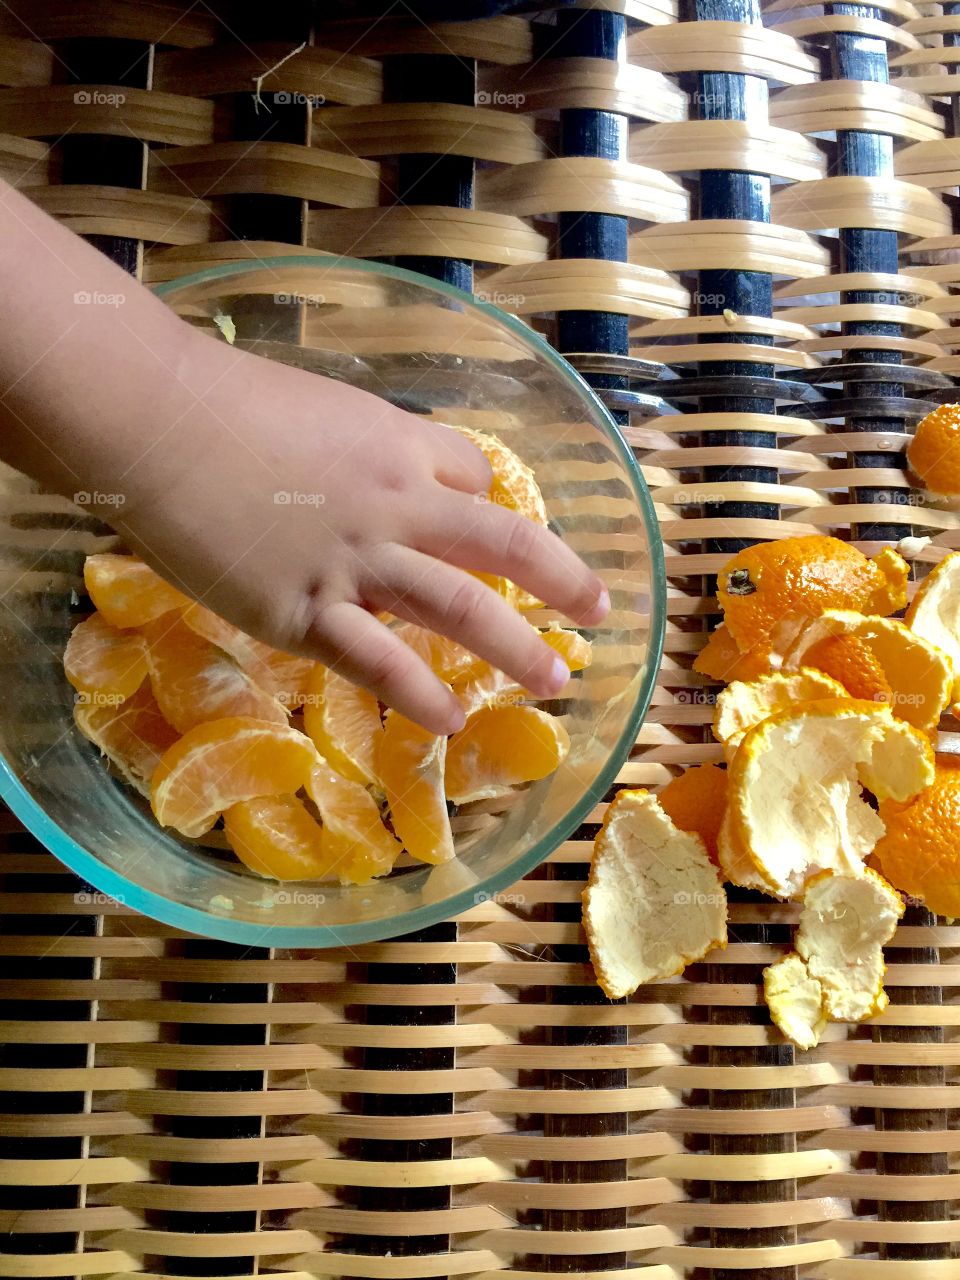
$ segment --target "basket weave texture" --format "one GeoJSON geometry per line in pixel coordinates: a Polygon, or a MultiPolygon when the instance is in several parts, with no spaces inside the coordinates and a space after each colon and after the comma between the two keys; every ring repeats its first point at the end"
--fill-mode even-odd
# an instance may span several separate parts
{"type": "MultiPolygon", "coordinates": [[[[670,589],[666,655],[653,707],[618,784],[657,787],[684,766],[720,758],[709,730],[715,689],[690,666],[717,614],[711,574],[749,540],[828,531],[870,550],[912,533],[932,539],[913,559],[918,576],[960,542],[959,517],[927,505],[903,472],[903,448],[918,417],[955,393],[960,236],[954,233],[960,165],[960,5],[883,0],[874,5],[704,0],[611,0],[472,23],[422,24],[400,3],[382,21],[333,22],[304,5],[192,5],[126,0],[18,0],[0,7],[0,173],[150,284],[222,263],[309,248],[399,262],[473,289],[544,331],[601,392],[639,455],[661,519],[670,589]]],[[[788,947],[795,908],[741,894],[732,902],[730,948],[677,978],[610,1005],[593,986],[578,910],[594,824],[513,889],[420,936],[323,954],[247,949],[181,936],[87,890],[5,814],[0,870],[3,1059],[0,1063],[0,1277],[175,1276],[534,1277],[555,1272],[644,1280],[948,1280],[960,1276],[954,1034],[960,928],[912,906],[888,952],[889,1010],[865,1027],[832,1026],[818,1050],[796,1055],[768,1025],[759,972],[788,947]]]]}

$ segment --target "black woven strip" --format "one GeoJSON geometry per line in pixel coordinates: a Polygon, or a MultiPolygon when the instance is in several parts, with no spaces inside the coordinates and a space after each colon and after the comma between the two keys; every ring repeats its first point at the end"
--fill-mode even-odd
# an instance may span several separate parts
{"type": "MultiPolygon", "coordinates": [[[[906,408],[898,415],[895,399],[903,395],[903,384],[861,381],[851,374],[844,382],[844,404],[859,403],[860,409],[850,413],[850,423],[841,430],[870,431],[891,428],[891,419],[900,418],[901,429],[911,415],[906,408]],[[876,412],[871,414],[870,407],[876,402],[876,412]]],[[[873,229],[844,228],[839,232],[840,272],[880,272],[895,275],[899,272],[898,238],[896,232],[873,229]]],[[[833,78],[883,83],[888,80],[886,41],[848,32],[836,32],[831,42],[831,70],[833,78]]],[[[837,131],[836,174],[880,177],[893,175],[893,140],[890,136],[858,131],[837,131]]],[[[883,363],[894,366],[902,364],[901,353],[870,347],[870,337],[900,336],[901,326],[879,321],[844,322],[841,332],[863,337],[864,345],[849,352],[846,363],[883,363]]],[[[895,542],[912,531],[907,525],[873,522],[851,527],[852,538],[895,542]]],[[[872,487],[851,492],[851,501],[908,504],[908,490],[872,487]]],[[[838,15],[882,19],[887,15],[870,5],[828,4],[826,12],[838,15]]],[[[890,294],[873,291],[847,291],[840,296],[843,303],[890,303],[890,294]]],[[[890,464],[873,453],[857,452],[850,455],[850,466],[868,468],[890,464]]]]}
{"type": "MultiPolygon", "coordinates": [[[[34,1159],[83,1158],[82,1119],[85,1103],[83,1093],[22,1090],[0,1096],[0,1111],[11,1115],[61,1116],[59,1136],[26,1138],[11,1134],[0,1138],[1,1158],[34,1159]]],[[[143,145],[138,139],[73,132],[59,141],[62,184],[100,184],[141,188],[143,145]]],[[[56,45],[60,65],[69,83],[145,88],[149,48],[139,42],[115,40],[67,40],[56,45]]],[[[97,932],[97,915],[88,909],[103,897],[66,870],[59,876],[4,875],[3,888],[8,893],[55,892],[78,896],[85,909],[81,915],[15,916],[1,919],[3,933],[58,937],[65,933],[92,938],[97,932]]],[[[91,1020],[93,1006],[87,1002],[21,1000],[16,997],[16,980],[26,978],[21,962],[11,956],[0,961],[0,978],[7,998],[0,1005],[0,1017],[18,1020],[91,1020]]],[[[4,1045],[3,1066],[20,1070],[24,1079],[39,1078],[44,1069],[82,1068],[87,1062],[87,1047],[81,1044],[50,1045],[49,1041],[35,1045],[4,1045]]],[[[67,1186],[0,1186],[0,1211],[72,1209],[81,1205],[79,1189],[67,1186]]],[[[4,1235],[0,1251],[37,1255],[75,1251],[78,1238],[71,1234],[40,1231],[4,1235]]],[[[92,981],[95,971],[92,959],[32,958],[29,970],[30,982],[65,980],[92,981]]],[[[94,235],[86,238],[132,275],[138,270],[139,242],[125,237],[94,235]]],[[[38,859],[46,857],[33,837],[12,837],[8,849],[37,853],[38,859]]]]}
{"type": "MultiPolygon", "coordinates": [[[[629,423],[631,410],[655,415],[659,398],[632,397],[629,375],[619,369],[630,368],[628,316],[610,312],[569,310],[557,314],[556,343],[560,352],[599,353],[602,360],[580,362],[584,378],[601,394],[619,424],[629,423]]],[[[625,56],[626,20],[621,14],[582,10],[556,13],[556,27],[541,30],[542,43],[550,45],[550,58],[601,58],[616,62],[625,56]]],[[[557,230],[557,257],[625,262],[628,257],[628,218],[584,210],[560,213],[557,230]]],[[[627,117],[606,111],[571,108],[559,111],[559,154],[598,157],[616,161],[627,157],[627,117]]],[[[607,1136],[627,1133],[627,1115],[620,1111],[600,1115],[544,1114],[544,1137],[607,1136]]],[[[548,1183],[618,1182],[627,1180],[626,1160],[610,1159],[595,1161],[544,1161],[541,1178],[548,1183]]],[[[600,1209],[544,1209],[540,1222],[544,1230],[569,1231],[620,1230],[628,1225],[625,1208],[600,1209]]],[[[587,1070],[573,1068],[542,1073],[546,1089],[622,1089],[628,1085],[625,1069],[587,1070]]],[[[550,1045],[625,1045],[629,1040],[626,1026],[572,1027],[553,1027],[547,1032],[550,1045]]],[[[551,986],[547,996],[552,1003],[578,1005],[607,1003],[600,989],[593,986],[551,986]]],[[[532,1270],[573,1271],[583,1269],[581,1258],[532,1254],[520,1264],[532,1270]]],[[[627,1267],[627,1254],[620,1250],[590,1255],[589,1267],[596,1270],[618,1270],[627,1267]]],[[[551,947],[551,957],[557,961],[584,963],[589,959],[583,945],[551,947]]],[[[547,868],[551,879],[582,879],[583,865],[558,863],[547,868]]],[[[556,921],[579,922],[580,904],[554,904],[551,917],[556,921]]],[[[588,829],[580,829],[580,838],[593,833],[588,829]]]]}
{"type": "MultiPolygon", "coordinates": [[[[345,1152],[357,1159],[397,1162],[450,1159],[453,1152],[451,1138],[401,1139],[390,1137],[389,1116],[442,1115],[454,1112],[453,1094],[420,1092],[408,1094],[365,1094],[344,1103],[366,1115],[384,1117],[383,1138],[363,1138],[346,1144],[345,1152]]],[[[398,204],[473,207],[475,162],[467,156],[416,154],[399,156],[392,170],[385,164],[385,198],[398,204]]],[[[473,60],[443,55],[399,55],[384,59],[384,100],[396,102],[444,102],[474,105],[476,92],[476,69],[473,60]]],[[[392,1236],[343,1235],[336,1248],[360,1254],[425,1255],[448,1252],[451,1240],[447,1234],[409,1234],[392,1236]]],[[[369,1070],[409,1071],[448,1070],[456,1066],[454,1049],[363,1049],[362,1066],[369,1070]]],[[[457,981],[455,964],[417,965],[373,964],[366,966],[366,982],[400,988],[421,983],[452,985],[457,981]]],[[[368,1006],[361,1012],[367,1024],[400,1026],[449,1025],[456,1022],[455,1006],[411,1007],[400,1003],[368,1006]]],[[[473,262],[445,257],[401,255],[387,261],[471,292],[473,287],[473,262]]],[[[393,1190],[388,1209],[414,1213],[449,1209],[451,1202],[451,1187],[441,1186],[393,1190]]],[[[362,1187],[343,1192],[355,1207],[376,1212],[384,1209],[382,1188],[362,1187]]],[[[443,922],[404,939],[421,942],[451,942],[457,939],[456,922],[443,922]]],[[[452,382],[451,396],[458,393],[452,382]]],[[[416,409],[413,399],[406,407],[416,409]]]]}

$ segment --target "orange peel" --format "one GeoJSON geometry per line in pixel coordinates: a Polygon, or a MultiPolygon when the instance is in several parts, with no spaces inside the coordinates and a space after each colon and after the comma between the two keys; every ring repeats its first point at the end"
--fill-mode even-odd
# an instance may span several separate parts
{"type": "MultiPolygon", "coordinates": [[[[879,701],[887,701],[897,715],[919,728],[929,730],[935,726],[951,698],[954,678],[952,661],[943,650],[898,619],[867,616],[851,611],[829,610],[805,627],[784,659],[784,669],[794,669],[800,666],[819,667],[826,644],[857,641],[881,677],[873,695],[879,701]]],[[[857,696],[857,691],[843,667],[822,668],[842,683],[850,696],[857,696]]]]}
{"type": "Polygon", "coordinates": [[[810,668],[788,673],[774,673],[749,681],[734,681],[718,694],[713,723],[714,737],[723,744],[725,760],[731,762],[747,731],[772,715],[789,710],[800,702],[833,697],[846,698],[848,692],[838,681],[810,668]]]}
{"type": "Polygon", "coordinates": [[[822,870],[854,875],[863,874],[863,861],[883,834],[883,822],[861,795],[861,783],[881,799],[907,800],[931,784],[934,774],[934,755],[927,736],[893,715],[888,705],[846,699],[829,699],[804,703],[768,718],[747,732],[731,764],[728,806],[719,839],[720,864],[731,881],[784,898],[796,897],[822,870]]]}
{"type": "Polygon", "coordinates": [[[714,948],[727,945],[727,899],[716,867],[712,864],[698,835],[678,830],[655,797],[644,790],[620,790],[609,805],[594,847],[588,884],[583,893],[583,921],[593,966],[599,984],[610,1000],[630,996],[641,984],[670,978],[714,948]]]}

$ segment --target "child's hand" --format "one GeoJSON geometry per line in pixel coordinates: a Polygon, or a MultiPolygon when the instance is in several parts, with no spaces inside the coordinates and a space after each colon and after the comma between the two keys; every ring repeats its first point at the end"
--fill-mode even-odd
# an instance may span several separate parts
{"type": "Polygon", "coordinates": [[[319,659],[377,694],[381,700],[439,733],[454,731],[464,720],[456,698],[419,658],[373,615],[383,610],[452,637],[542,696],[554,694],[568,679],[567,667],[514,609],[465,570],[480,570],[508,577],[579,623],[596,623],[607,610],[601,582],[557,537],[533,522],[478,498],[490,489],[491,469],[480,451],[458,433],[393,407],[368,393],[223,346],[208,337],[191,334],[179,376],[202,398],[172,428],[162,416],[151,428],[158,443],[116,483],[133,491],[119,525],[137,550],[165,576],[243,629],[284,650],[319,659]]]}
{"type": "Polygon", "coordinates": [[[5,459],[51,488],[72,497],[85,490],[111,495],[115,526],[157,571],[244,630],[282,649],[322,660],[426,727],[443,734],[459,727],[464,717],[451,691],[373,615],[384,610],[455,638],[542,697],[556,692],[568,678],[564,664],[511,607],[464,570],[478,570],[510,578],[578,623],[596,624],[609,608],[600,580],[550,532],[500,507],[476,499],[490,487],[490,467],[480,452],[459,434],[396,409],[374,395],[242,352],[192,329],[107,259],[0,181],[0,288],[5,314],[0,336],[0,444],[5,459]]]}

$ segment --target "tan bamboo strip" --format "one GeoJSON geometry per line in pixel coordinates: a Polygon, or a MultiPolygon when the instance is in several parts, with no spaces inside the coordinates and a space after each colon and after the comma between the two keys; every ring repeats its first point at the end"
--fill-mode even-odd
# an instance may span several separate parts
{"type": "Polygon", "coordinates": [[[160,49],[155,56],[153,84],[155,89],[168,93],[201,96],[254,92],[259,81],[264,92],[286,91],[329,102],[355,106],[379,101],[382,90],[382,69],[378,62],[351,54],[310,45],[295,53],[296,46],[273,43],[252,42],[186,50],[160,49]]]}
{"type": "Polygon", "coordinates": [[[652,156],[653,166],[589,157],[561,157],[541,160],[498,171],[482,171],[478,176],[477,206],[481,208],[524,216],[580,209],[587,201],[596,212],[616,213],[652,222],[683,222],[689,214],[689,197],[683,185],[660,171],[664,167],[652,156]]]}
{"type": "Polygon", "coordinates": [[[884,40],[891,45],[910,50],[922,47],[918,39],[906,29],[871,17],[833,14],[835,15],[821,15],[773,24],[768,28],[800,40],[834,32],[851,32],[868,38],[884,40]]]}
{"type": "Polygon", "coordinates": [[[630,238],[630,262],[671,270],[690,270],[706,266],[763,271],[792,278],[820,275],[829,262],[829,252],[804,232],[788,226],[720,219],[711,220],[709,233],[697,222],[648,227],[630,238]]]}
{"type": "Polygon", "coordinates": [[[745,169],[793,180],[815,180],[825,174],[825,158],[817,145],[794,131],[733,120],[688,120],[676,123],[651,125],[634,131],[631,137],[630,154],[632,159],[671,172],[691,172],[703,169],[745,169]]]}
{"type": "Polygon", "coordinates": [[[950,229],[950,216],[942,201],[924,189],[902,181],[864,177],[828,176],[814,183],[800,182],[776,192],[772,198],[773,216],[787,224],[807,231],[838,227],[858,226],[900,231],[919,237],[943,234],[950,229]]]}
{"type": "Polygon", "coordinates": [[[51,77],[53,66],[53,54],[51,49],[35,40],[22,38],[18,35],[0,33],[0,86],[33,86],[47,83],[51,77]]]}
{"type": "Polygon", "coordinates": [[[428,25],[417,19],[407,19],[389,14],[372,24],[366,20],[335,22],[317,29],[317,42],[333,48],[374,57],[397,53],[450,55],[466,58],[475,58],[493,64],[513,65],[529,62],[533,54],[532,35],[529,24],[524,18],[507,16],[471,22],[432,22],[428,25]]]}
{"type": "Polygon", "coordinates": [[[520,220],[507,215],[437,206],[403,206],[399,207],[352,210],[344,214],[337,210],[310,210],[308,227],[309,242],[322,250],[360,257],[371,257],[402,252],[441,257],[470,257],[482,262],[504,264],[540,261],[547,255],[547,237],[530,229],[520,220]]]}
{"type": "Polygon", "coordinates": [[[0,130],[16,131],[26,137],[46,137],[68,133],[111,135],[129,138],[131,134],[147,141],[183,146],[213,142],[215,122],[214,104],[203,99],[128,87],[118,90],[114,85],[66,85],[8,88],[0,90],[0,130]]]}
{"type": "Polygon", "coordinates": [[[359,208],[369,205],[376,199],[379,188],[379,168],[375,163],[354,157],[289,143],[267,141],[254,144],[239,141],[187,147],[165,148],[151,153],[147,180],[151,189],[174,195],[201,197],[252,193],[288,195],[336,206],[359,208]]]}
{"type": "Polygon", "coordinates": [[[165,244],[189,244],[207,240],[218,226],[214,203],[196,198],[122,188],[78,184],[69,186],[30,186],[24,188],[25,193],[45,210],[61,219],[70,229],[82,234],[117,235],[165,244]]]}
{"type": "Polygon", "coordinates": [[[90,37],[94,32],[99,38],[126,39],[150,43],[162,42],[170,46],[190,48],[213,43],[222,28],[217,17],[210,11],[184,10],[180,5],[163,0],[148,0],[147,4],[136,0],[37,0],[29,5],[29,33],[37,41],[90,37]]]}
{"type": "Polygon", "coordinates": [[[571,309],[604,310],[644,317],[686,316],[690,302],[689,292],[665,271],[632,263],[618,263],[589,259],[564,259],[509,266],[481,276],[477,289],[478,297],[521,315],[571,309]]]}
{"type": "Polygon", "coordinates": [[[0,170],[5,180],[16,186],[21,186],[52,181],[54,176],[53,157],[49,147],[45,143],[4,133],[0,135],[0,170]]]}
{"type": "Polygon", "coordinates": [[[326,149],[367,157],[412,153],[417,154],[429,153],[463,155],[507,165],[526,164],[543,159],[547,154],[546,146],[526,116],[480,105],[470,106],[426,102],[334,107],[317,112],[313,124],[313,144],[326,149]]]}
{"type": "Polygon", "coordinates": [[[945,127],[939,115],[928,106],[925,98],[898,85],[839,80],[789,87],[772,94],[770,102],[770,118],[772,123],[803,133],[848,129],[881,132],[912,141],[924,141],[942,136],[945,127]]]}
{"type": "Polygon", "coordinates": [[[609,111],[638,120],[661,121],[685,119],[687,112],[687,96],[672,80],[658,72],[621,62],[586,57],[539,60],[522,69],[481,68],[478,73],[479,101],[485,93],[488,101],[511,101],[518,95],[522,96],[523,110],[534,115],[573,107],[609,111]]]}
{"type": "Polygon", "coordinates": [[[765,77],[775,83],[788,84],[807,83],[818,78],[817,61],[803,51],[799,43],[792,38],[757,26],[725,21],[678,22],[662,27],[652,27],[634,34],[629,41],[630,58],[640,65],[663,72],[704,71],[729,71],[765,77]]]}
{"type": "MultiPolygon", "coordinates": [[[[905,24],[911,24],[919,17],[919,12],[915,5],[909,0],[878,0],[871,7],[893,15],[903,20],[905,24]]],[[[788,11],[793,11],[798,8],[797,0],[763,0],[762,6],[765,19],[772,14],[788,11]]],[[[822,0],[815,0],[815,4],[803,8],[824,8],[822,0]]]]}

